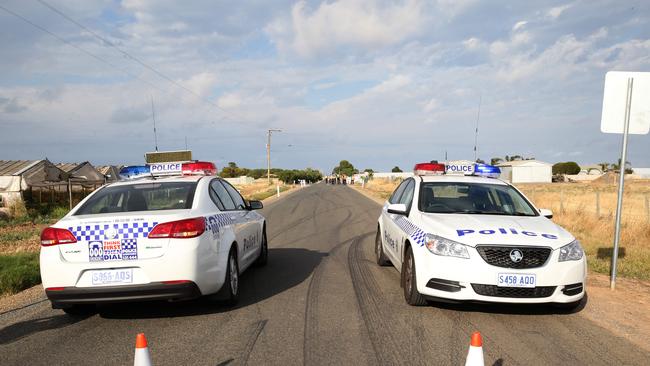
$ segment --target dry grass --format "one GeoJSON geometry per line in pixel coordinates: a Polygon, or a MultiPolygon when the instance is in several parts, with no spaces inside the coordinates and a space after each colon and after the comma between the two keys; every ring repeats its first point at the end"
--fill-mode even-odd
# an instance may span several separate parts
{"type": "MultiPolygon", "coordinates": [[[[262,200],[269,197],[274,195],[277,191],[277,183],[275,182],[268,183],[267,179],[257,179],[253,184],[247,185],[239,185],[235,186],[242,195],[246,200],[262,200]]],[[[280,182],[280,188],[281,192],[285,191],[293,187],[280,182]]]]}
{"type": "Polygon", "coordinates": [[[1,227],[0,230],[0,254],[11,254],[25,252],[38,252],[40,249],[40,233],[48,224],[39,224],[25,223],[20,225],[1,227]]]}
{"type": "MultiPolygon", "coordinates": [[[[538,207],[554,210],[554,221],[569,231],[580,240],[587,254],[590,270],[601,273],[609,273],[614,232],[614,220],[616,209],[617,186],[613,184],[591,183],[522,184],[517,187],[538,207]]],[[[650,181],[626,181],[623,209],[621,244],[622,249],[619,255],[618,274],[625,277],[650,280],[650,218],[645,199],[650,199],[650,181]]],[[[366,185],[366,190],[375,196],[384,199],[390,196],[398,183],[376,178],[366,185]]]]}

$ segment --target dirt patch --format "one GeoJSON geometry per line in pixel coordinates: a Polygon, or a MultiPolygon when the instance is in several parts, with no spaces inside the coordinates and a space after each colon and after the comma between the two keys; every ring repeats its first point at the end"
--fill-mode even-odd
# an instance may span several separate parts
{"type": "Polygon", "coordinates": [[[587,283],[588,302],[585,308],[581,311],[580,315],[622,337],[644,349],[650,351],[650,346],[647,342],[650,337],[650,282],[618,278],[615,291],[610,290],[608,275],[590,274],[587,283]]]}

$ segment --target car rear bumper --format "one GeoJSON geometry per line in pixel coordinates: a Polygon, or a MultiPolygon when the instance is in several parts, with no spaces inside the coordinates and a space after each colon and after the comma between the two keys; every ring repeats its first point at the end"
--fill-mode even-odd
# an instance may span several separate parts
{"type": "Polygon", "coordinates": [[[140,301],[167,300],[182,300],[195,298],[202,295],[196,283],[187,281],[189,282],[167,284],[162,282],[157,282],[146,284],[116,286],[94,287],[90,288],[86,287],[82,288],[78,287],[66,287],[54,290],[50,289],[45,289],[46,295],[51,302],[53,308],[62,308],[70,305],[87,304],[110,303],[140,301]]]}

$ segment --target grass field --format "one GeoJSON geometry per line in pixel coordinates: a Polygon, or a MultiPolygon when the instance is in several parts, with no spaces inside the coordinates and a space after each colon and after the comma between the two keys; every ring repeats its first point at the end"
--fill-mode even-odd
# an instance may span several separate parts
{"type": "MultiPolygon", "coordinates": [[[[553,221],[567,229],[581,241],[587,255],[590,270],[600,273],[609,274],[614,232],[614,220],[616,209],[617,185],[592,183],[523,184],[517,186],[537,207],[551,209],[554,213],[553,221]]],[[[625,277],[650,280],[650,220],[647,203],[650,198],[650,181],[626,181],[623,210],[621,245],[618,266],[618,274],[625,277]]],[[[383,199],[388,198],[399,182],[376,179],[369,182],[365,189],[373,195],[383,199]]]]}
{"type": "Polygon", "coordinates": [[[0,255],[0,295],[10,294],[15,293],[35,285],[41,282],[40,277],[38,257],[38,253],[27,253],[21,253],[6,255],[0,255]]]}

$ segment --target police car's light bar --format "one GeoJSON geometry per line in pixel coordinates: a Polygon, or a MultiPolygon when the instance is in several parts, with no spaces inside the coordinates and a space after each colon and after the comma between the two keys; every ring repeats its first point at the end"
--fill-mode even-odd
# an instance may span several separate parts
{"type": "Polygon", "coordinates": [[[437,163],[417,163],[414,168],[414,175],[437,175],[445,173],[445,165],[437,163]]]}
{"type": "Polygon", "coordinates": [[[182,164],[182,175],[217,175],[217,169],[214,163],[210,162],[196,161],[197,162],[185,163],[182,164]]]}
{"type": "Polygon", "coordinates": [[[482,176],[492,178],[497,178],[499,177],[501,173],[500,168],[495,166],[484,164],[476,163],[474,169],[474,175],[482,176]]]}
{"type": "Polygon", "coordinates": [[[119,175],[120,179],[125,180],[130,180],[144,177],[151,176],[151,171],[149,166],[146,165],[142,166],[128,166],[124,167],[120,170],[119,175]]]}
{"type": "Polygon", "coordinates": [[[217,169],[214,163],[211,162],[195,161],[183,163],[179,162],[163,163],[154,163],[141,166],[128,166],[121,169],[119,173],[120,180],[131,180],[148,177],[172,176],[191,175],[217,175],[217,169]]]}

